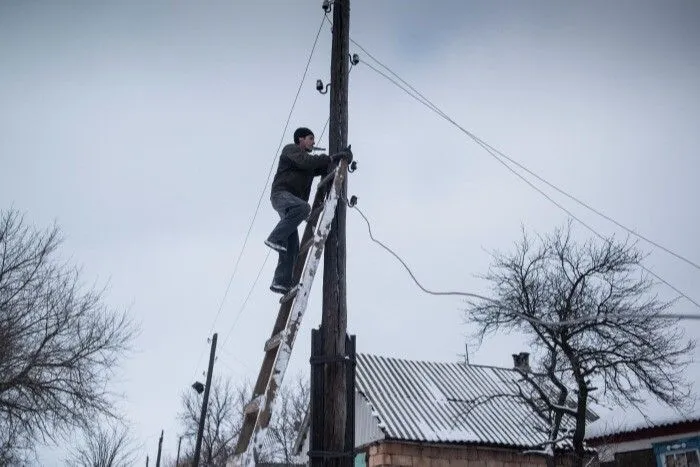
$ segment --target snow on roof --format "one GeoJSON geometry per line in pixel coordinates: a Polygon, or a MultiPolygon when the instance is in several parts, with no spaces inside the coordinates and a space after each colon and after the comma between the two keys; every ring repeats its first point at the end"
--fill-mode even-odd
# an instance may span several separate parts
{"type": "Polygon", "coordinates": [[[644,404],[644,414],[633,408],[597,409],[597,414],[601,417],[596,421],[586,426],[586,438],[591,439],[638,431],[644,429],[662,427],[687,422],[700,421],[700,409],[684,411],[648,402],[644,404]]]}
{"type": "Polygon", "coordinates": [[[518,372],[512,369],[456,363],[443,363],[416,361],[363,354],[357,354],[356,389],[363,395],[370,405],[382,431],[391,439],[432,442],[478,443],[482,444],[527,447],[536,446],[546,440],[544,423],[523,401],[513,397],[497,397],[504,394],[517,395],[516,382],[519,378],[518,372]]]}

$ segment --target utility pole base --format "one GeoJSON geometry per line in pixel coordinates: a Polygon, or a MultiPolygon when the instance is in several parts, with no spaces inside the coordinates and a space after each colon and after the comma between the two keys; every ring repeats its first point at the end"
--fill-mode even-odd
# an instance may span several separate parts
{"type": "Polygon", "coordinates": [[[323,350],[323,334],[321,329],[313,329],[311,339],[311,375],[309,449],[308,454],[310,467],[321,467],[334,465],[351,467],[354,463],[355,433],[354,419],[355,411],[355,380],[356,358],[356,336],[346,334],[345,346],[346,354],[335,357],[325,357],[323,350]],[[328,381],[327,374],[330,369],[337,371],[344,371],[347,380],[344,435],[344,446],[342,451],[335,452],[324,447],[323,435],[326,431],[324,415],[330,408],[325,406],[323,396],[328,387],[328,381]]]}

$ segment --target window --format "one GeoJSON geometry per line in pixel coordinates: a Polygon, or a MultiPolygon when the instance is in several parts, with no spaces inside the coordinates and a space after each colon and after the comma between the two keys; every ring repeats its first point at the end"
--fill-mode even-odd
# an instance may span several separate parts
{"type": "Polygon", "coordinates": [[[653,445],[653,450],[657,457],[657,465],[660,467],[700,467],[700,437],[692,437],[694,438],[679,439],[653,445]]]}
{"type": "Polygon", "coordinates": [[[688,451],[670,453],[662,455],[664,467],[700,467],[700,457],[697,449],[688,451]]]}

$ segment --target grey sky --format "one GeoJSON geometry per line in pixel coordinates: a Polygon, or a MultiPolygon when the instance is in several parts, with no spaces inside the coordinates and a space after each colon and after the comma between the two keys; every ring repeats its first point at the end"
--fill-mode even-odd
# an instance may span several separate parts
{"type": "MultiPolygon", "coordinates": [[[[0,197],[3,209],[12,206],[26,212],[28,220],[44,227],[57,220],[67,237],[62,253],[84,267],[86,282],[110,283],[106,300],[115,307],[128,307],[143,326],[134,357],[125,362],[116,387],[126,395],[123,407],[153,457],[161,428],[165,430],[165,452],[174,456],[180,430],[176,418],[181,394],[205,368],[208,335],[263,186],[321,16],[320,0],[292,2],[3,2],[0,6],[0,197]]],[[[433,100],[459,123],[553,182],[632,227],[700,262],[700,223],[697,216],[700,101],[700,4],[694,1],[658,2],[441,2],[352,2],[351,36],[433,100]]],[[[543,233],[566,221],[563,213],[507,171],[458,131],[361,64],[350,73],[350,139],[360,169],[351,175],[349,188],[373,223],[374,233],[401,254],[429,289],[486,291],[475,275],[486,272],[490,260],[485,250],[510,250],[522,224],[543,233]]],[[[397,262],[371,242],[359,215],[348,211],[348,323],[361,352],[445,361],[460,358],[466,332],[459,300],[426,296],[416,288],[397,262]]],[[[271,256],[244,312],[231,328],[267,250],[262,241],[276,221],[266,193],[238,271],[215,327],[221,344],[215,372],[254,380],[276,315],[278,297],[268,290],[275,257],[271,256]]],[[[285,140],[298,125],[310,126],[319,134],[327,116],[328,98],[315,92],[314,79],[329,80],[330,30],[325,27],[285,140]]],[[[658,251],[647,262],[659,274],[700,301],[700,272],[658,251]]],[[[321,280],[317,280],[288,371],[308,371],[309,331],[320,322],[321,280]]],[[[471,352],[472,362],[507,366],[524,344],[517,336],[502,336],[471,352]]],[[[620,230],[558,196],[569,209],[606,235],[620,230]]],[[[684,301],[677,312],[700,312],[684,301]]],[[[45,460],[49,466],[62,455],[52,451],[45,460]]]]}

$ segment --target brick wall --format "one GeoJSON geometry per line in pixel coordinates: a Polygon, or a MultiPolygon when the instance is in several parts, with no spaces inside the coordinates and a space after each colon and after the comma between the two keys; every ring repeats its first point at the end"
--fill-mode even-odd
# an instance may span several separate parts
{"type": "Polygon", "coordinates": [[[545,461],[542,457],[531,455],[523,455],[515,451],[460,446],[435,446],[394,442],[382,442],[369,448],[368,467],[410,467],[454,467],[458,466],[469,467],[542,467],[546,465],[545,461]]]}

